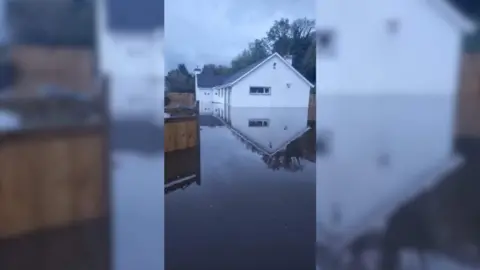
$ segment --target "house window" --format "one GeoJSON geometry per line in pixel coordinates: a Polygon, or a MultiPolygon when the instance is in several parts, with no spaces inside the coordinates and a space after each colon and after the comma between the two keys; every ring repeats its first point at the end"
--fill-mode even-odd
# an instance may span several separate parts
{"type": "Polygon", "coordinates": [[[399,21],[395,19],[390,19],[388,20],[387,21],[387,30],[390,34],[394,35],[395,34],[399,31],[399,21]]]}
{"type": "Polygon", "coordinates": [[[253,95],[270,95],[271,93],[271,88],[269,87],[250,87],[250,94],[253,95]]]}
{"type": "Polygon", "coordinates": [[[268,127],[269,125],[269,120],[267,119],[250,119],[248,123],[248,126],[251,127],[268,127]]]}
{"type": "Polygon", "coordinates": [[[317,33],[317,41],[318,55],[322,57],[333,57],[336,53],[336,36],[333,30],[319,30],[317,33]]]}
{"type": "Polygon", "coordinates": [[[332,140],[332,136],[333,138],[332,132],[328,131],[323,131],[318,134],[317,139],[317,145],[316,149],[318,157],[319,156],[327,156],[331,154],[332,148],[331,150],[332,140]]]}

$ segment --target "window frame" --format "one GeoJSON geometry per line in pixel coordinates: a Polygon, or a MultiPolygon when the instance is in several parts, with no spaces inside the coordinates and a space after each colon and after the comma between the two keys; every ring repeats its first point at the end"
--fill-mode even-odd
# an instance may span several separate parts
{"type": "Polygon", "coordinates": [[[263,86],[250,86],[249,89],[249,94],[252,95],[271,95],[271,87],[263,86]],[[254,93],[253,94],[252,89],[262,89],[263,91],[262,93],[258,92],[260,93],[254,93]]]}
{"type": "Polygon", "coordinates": [[[337,56],[338,39],[338,35],[334,29],[332,28],[327,28],[323,29],[317,30],[317,55],[322,58],[333,58],[337,56]],[[322,44],[321,40],[326,37],[328,37],[328,44],[322,44]]]}
{"type": "Polygon", "coordinates": [[[269,127],[270,125],[270,119],[262,118],[251,118],[253,119],[248,119],[248,127],[256,127],[254,128],[261,127],[269,127]],[[257,125],[251,124],[254,122],[262,122],[262,124],[261,125],[257,125]]]}

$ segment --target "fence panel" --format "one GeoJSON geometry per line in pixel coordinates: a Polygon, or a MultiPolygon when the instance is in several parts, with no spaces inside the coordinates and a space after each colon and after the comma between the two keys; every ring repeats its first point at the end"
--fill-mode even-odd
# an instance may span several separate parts
{"type": "Polygon", "coordinates": [[[97,112],[90,107],[90,114],[97,114],[96,121],[90,121],[69,111],[78,104],[72,101],[65,106],[54,106],[56,102],[62,104],[67,101],[39,98],[1,100],[0,109],[14,112],[22,118],[20,128],[13,130],[0,130],[0,240],[8,238],[72,226],[77,223],[107,217],[109,210],[110,173],[109,148],[109,124],[107,84],[105,84],[101,95],[94,96],[92,101],[79,103],[98,104],[97,112]],[[62,121],[49,119],[56,115],[70,115],[70,117],[61,117],[62,121]],[[32,122],[32,116],[42,116],[32,122]],[[32,112],[26,112],[28,108],[34,108],[32,112]]]}

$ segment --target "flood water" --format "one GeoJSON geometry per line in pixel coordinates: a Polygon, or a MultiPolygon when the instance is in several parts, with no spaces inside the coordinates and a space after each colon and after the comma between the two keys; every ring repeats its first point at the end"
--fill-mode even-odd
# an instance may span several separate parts
{"type": "Polygon", "coordinates": [[[317,257],[317,269],[363,269],[374,270],[435,269],[456,270],[480,268],[480,209],[478,205],[480,170],[480,144],[478,140],[452,136],[452,103],[446,98],[434,97],[397,97],[395,101],[382,98],[371,99],[367,102],[356,99],[349,101],[324,102],[322,106],[323,113],[318,120],[323,122],[319,132],[319,150],[317,161],[317,257]],[[343,170],[335,169],[342,164],[343,170]],[[442,170],[442,174],[434,173],[442,170]]]}
{"type": "MultiPolygon", "coordinates": [[[[314,130],[307,125],[307,109],[294,108],[290,109],[280,108],[274,109],[252,108],[227,108],[204,103],[201,107],[200,126],[200,178],[190,185],[181,185],[178,189],[168,190],[165,199],[165,265],[168,270],[193,269],[230,269],[259,269],[270,270],[310,269],[315,262],[315,255],[313,250],[315,235],[315,139],[314,130]]],[[[184,162],[195,162],[193,158],[184,162]]],[[[166,164],[169,157],[166,153],[166,164]]],[[[167,175],[170,168],[166,167],[167,175]]]]}

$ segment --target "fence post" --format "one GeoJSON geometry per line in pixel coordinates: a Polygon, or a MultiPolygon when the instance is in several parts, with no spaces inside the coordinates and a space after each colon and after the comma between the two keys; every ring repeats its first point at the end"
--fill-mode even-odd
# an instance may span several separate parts
{"type": "Polygon", "coordinates": [[[110,157],[111,145],[111,136],[110,132],[111,128],[111,117],[109,105],[109,95],[110,91],[109,86],[110,86],[109,77],[105,74],[101,79],[101,83],[100,87],[101,93],[100,92],[101,104],[101,131],[104,137],[103,142],[103,170],[103,179],[104,183],[103,188],[104,193],[103,193],[105,209],[109,220],[110,211],[111,207],[110,202],[111,183],[112,181],[111,177],[112,165],[110,157]]]}
{"type": "Polygon", "coordinates": [[[196,182],[199,186],[201,183],[201,152],[200,127],[200,123],[199,102],[197,99],[195,102],[195,113],[197,133],[197,140],[196,144],[197,150],[197,173],[198,173],[196,182]]]}

